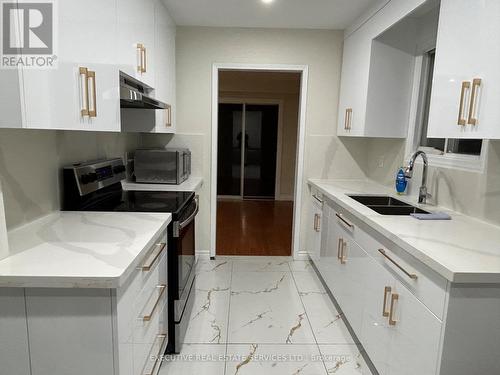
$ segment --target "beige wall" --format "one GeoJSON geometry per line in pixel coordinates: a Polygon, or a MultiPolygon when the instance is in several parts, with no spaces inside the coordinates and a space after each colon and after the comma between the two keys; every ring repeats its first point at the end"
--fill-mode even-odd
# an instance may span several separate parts
{"type": "Polygon", "coordinates": [[[277,156],[281,161],[281,169],[279,179],[279,199],[293,199],[295,178],[297,139],[300,90],[300,74],[296,73],[263,72],[224,71],[219,74],[219,98],[224,99],[239,99],[243,101],[247,99],[274,100],[281,102],[282,119],[281,140],[282,140],[281,153],[277,156]]]}
{"type": "MultiPolygon", "coordinates": [[[[428,183],[429,193],[433,195],[429,202],[496,224],[500,224],[500,141],[489,141],[485,170],[481,172],[475,172],[456,169],[434,167],[430,164],[428,175],[428,183]]],[[[405,140],[379,140],[373,139],[368,141],[366,170],[367,177],[387,185],[393,185],[397,168],[408,163],[405,157],[405,140]],[[377,166],[381,159],[385,160],[383,167],[377,166]]],[[[416,168],[414,176],[410,182],[409,195],[417,196],[421,180],[422,167],[420,163],[416,168]]]]}
{"type": "MultiPolygon", "coordinates": [[[[304,179],[301,183],[304,189],[304,198],[307,198],[306,179],[310,177],[325,178],[364,177],[363,168],[357,163],[366,161],[360,155],[366,141],[362,140],[340,141],[336,136],[336,123],[342,52],[342,32],[322,30],[294,30],[178,27],[176,45],[177,53],[177,128],[183,139],[188,144],[193,143],[193,158],[200,160],[200,172],[206,181],[201,192],[201,210],[198,222],[198,245],[201,250],[210,250],[210,181],[211,151],[211,79],[213,63],[301,64],[309,66],[309,78],[306,117],[306,130],[304,179]]],[[[164,143],[170,139],[147,136],[145,142],[164,143]]],[[[304,233],[301,234],[300,249],[304,248],[304,233]]],[[[300,215],[305,218],[305,207],[300,215]]]]}
{"type": "Polygon", "coordinates": [[[126,151],[136,148],[139,137],[133,134],[125,134],[63,131],[13,129],[0,129],[0,180],[3,191],[6,221],[8,229],[21,225],[60,208],[60,172],[62,166],[78,161],[89,160],[106,157],[123,157],[126,151]]]}

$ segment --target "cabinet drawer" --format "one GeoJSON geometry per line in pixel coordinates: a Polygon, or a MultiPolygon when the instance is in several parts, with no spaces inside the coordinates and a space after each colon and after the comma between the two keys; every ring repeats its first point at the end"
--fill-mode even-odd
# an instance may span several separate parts
{"type": "Polygon", "coordinates": [[[447,280],[402,249],[398,247],[378,233],[364,224],[341,208],[335,207],[335,218],[343,236],[347,238],[351,238],[372,257],[387,270],[392,274],[403,284],[440,319],[443,320],[446,294],[448,284],[447,280]]]}
{"type": "MultiPolygon", "coordinates": [[[[168,340],[167,327],[167,321],[165,320],[162,322],[158,322],[158,324],[150,326],[149,333],[147,339],[139,340],[133,344],[133,349],[134,375],[155,375],[158,373],[161,362],[161,358],[164,352],[168,340]]],[[[165,316],[167,309],[165,305],[159,312],[158,316],[165,316]]]]}

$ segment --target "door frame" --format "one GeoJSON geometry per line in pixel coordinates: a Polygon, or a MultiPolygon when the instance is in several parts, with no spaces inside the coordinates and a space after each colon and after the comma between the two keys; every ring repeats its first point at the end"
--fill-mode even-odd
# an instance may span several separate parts
{"type": "Polygon", "coordinates": [[[294,201],[292,233],[292,254],[293,258],[297,259],[304,256],[300,251],[301,214],[303,206],[302,192],[305,184],[303,180],[304,172],[305,136],[308,80],[308,65],[276,64],[249,64],[227,63],[213,63],[212,68],[212,117],[211,121],[212,125],[211,138],[211,159],[210,204],[211,208],[210,213],[210,257],[216,257],[216,233],[217,211],[217,158],[218,124],[219,82],[218,76],[219,72],[224,70],[255,71],[292,72],[301,74],[298,126],[295,179],[294,188],[294,201]]]}
{"type": "MultiPolygon", "coordinates": [[[[244,106],[249,105],[278,105],[278,113],[277,136],[277,148],[275,186],[274,200],[284,200],[280,192],[281,166],[281,162],[283,135],[283,111],[284,101],[280,99],[263,98],[259,99],[255,97],[249,98],[225,97],[227,98],[219,98],[219,104],[240,104],[244,106]]],[[[244,200],[244,191],[242,191],[240,197],[244,200]]],[[[243,112],[245,112],[244,108],[243,112]]]]}

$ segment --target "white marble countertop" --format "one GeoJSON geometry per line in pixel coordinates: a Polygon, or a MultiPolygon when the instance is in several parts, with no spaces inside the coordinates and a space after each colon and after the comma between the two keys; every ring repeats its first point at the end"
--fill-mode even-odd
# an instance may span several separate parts
{"type": "Polygon", "coordinates": [[[439,207],[427,205],[419,205],[414,202],[414,198],[396,195],[393,190],[368,180],[324,180],[310,179],[308,183],[315,187],[327,197],[425,264],[450,281],[458,283],[500,283],[500,227],[479,220],[462,214],[439,207]],[[409,216],[389,216],[379,214],[351,198],[346,194],[387,194],[432,212],[436,211],[445,212],[451,216],[453,220],[421,221],[409,216]]]}
{"type": "Polygon", "coordinates": [[[195,191],[199,189],[203,184],[203,178],[199,177],[190,176],[187,180],[182,183],[178,185],[170,184],[160,184],[144,183],[140,183],[129,181],[122,181],[122,187],[124,190],[135,191],[195,191]]]}
{"type": "Polygon", "coordinates": [[[46,287],[77,288],[116,288],[121,286],[154,244],[158,237],[167,227],[171,220],[171,214],[164,213],[54,212],[33,222],[8,232],[10,256],[0,261],[0,287],[46,287]]]}

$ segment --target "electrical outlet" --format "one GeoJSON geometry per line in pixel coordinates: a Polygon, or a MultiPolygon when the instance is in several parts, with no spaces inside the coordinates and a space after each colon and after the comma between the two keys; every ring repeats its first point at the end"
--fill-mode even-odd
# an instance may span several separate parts
{"type": "Polygon", "coordinates": [[[384,168],[385,161],[385,157],[384,156],[380,156],[378,159],[378,160],[377,164],[378,168],[384,168]]]}

